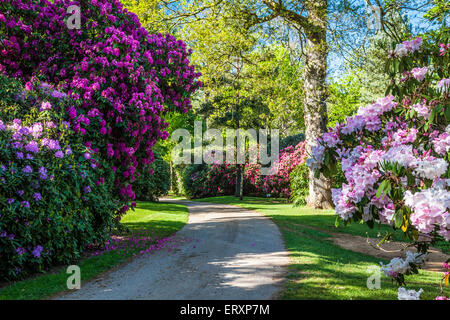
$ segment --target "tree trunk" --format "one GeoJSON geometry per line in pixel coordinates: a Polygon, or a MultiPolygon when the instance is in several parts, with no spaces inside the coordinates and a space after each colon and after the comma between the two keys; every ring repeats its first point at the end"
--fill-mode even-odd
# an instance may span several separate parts
{"type": "Polygon", "coordinates": [[[236,164],[237,168],[236,183],[235,196],[238,197],[240,196],[240,192],[241,176],[241,166],[240,164],[236,164]]]}
{"type": "MultiPolygon", "coordinates": [[[[327,59],[328,49],[326,36],[327,22],[326,14],[328,5],[327,0],[306,1],[308,12],[308,28],[304,28],[308,44],[306,50],[304,85],[305,98],[304,98],[306,137],[306,151],[311,154],[312,147],[316,144],[316,140],[320,135],[326,131],[327,118],[326,111],[327,88],[325,83],[327,67],[327,59]]],[[[309,176],[309,196],[307,200],[307,205],[316,208],[328,208],[332,207],[331,192],[331,185],[330,181],[322,176],[318,179],[314,178],[314,173],[310,169],[309,176]]]]}

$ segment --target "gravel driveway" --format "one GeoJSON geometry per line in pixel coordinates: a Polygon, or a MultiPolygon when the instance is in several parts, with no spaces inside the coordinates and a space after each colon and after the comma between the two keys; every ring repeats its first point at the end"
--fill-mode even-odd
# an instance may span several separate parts
{"type": "MultiPolygon", "coordinates": [[[[274,223],[268,218],[256,212],[228,205],[183,201],[178,202],[187,205],[190,214],[188,223],[175,235],[180,243],[177,249],[169,251],[165,249],[154,253],[140,256],[124,266],[90,282],[83,284],[81,289],[59,297],[59,299],[218,299],[274,299],[280,290],[289,260],[280,232],[274,223]]],[[[178,200],[163,200],[168,202],[178,200]]]]}

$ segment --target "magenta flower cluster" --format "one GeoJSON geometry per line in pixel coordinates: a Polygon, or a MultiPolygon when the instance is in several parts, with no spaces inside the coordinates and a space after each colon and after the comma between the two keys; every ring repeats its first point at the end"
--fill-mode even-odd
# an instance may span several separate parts
{"type": "Polygon", "coordinates": [[[263,179],[263,189],[266,194],[277,197],[288,198],[291,196],[290,179],[290,173],[299,165],[305,162],[307,157],[305,146],[305,142],[301,142],[294,146],[288,146],[280,151],[279,158],[274,167],[273,174],[265,176],[263,179]]]}

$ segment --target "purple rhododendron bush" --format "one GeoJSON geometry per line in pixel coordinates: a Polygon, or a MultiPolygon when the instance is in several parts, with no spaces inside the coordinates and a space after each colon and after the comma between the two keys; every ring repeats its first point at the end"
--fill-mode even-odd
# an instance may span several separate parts
{"type": "Polygon", "coordinates": [[[189,63],[189,52],[184,43],[169,35],[150,35],[140,24],[137,15],[127,12],[117,0],[88,1],[0,0],[0,197],[0,278],[14,279],[57,263],[66,263],[81,255],[86,244],[102,244],[130,206],[135,206],[133,184],[138,176],[152,170],[149,166],[154,161],[153,146],[157,140],[167,138],[166,123],[163,119],[164,113],[191,109],[190,97],[201,84],[197,79],[199,75],[189,63]],[[69,29],[66,23],[68,6],[76,4],[81,7],[81,29],[69,29]]]}
{"type": "MultiPolygon", "coordinates": [[[[299,165],[305,162],[306,156],[305,143],[301,142],[294,146],[289,146],[281,150],[277,161],[273,164],[273,168],[270,175],[260,175],[261,164],[257,163],[256,164],[246,163],[243,169],[243,195],[264,196],[270,195],[272,197],[289,198],[291,194],[290,181],[290,173],[299,165]]],[[[191,165],[186,168],[183,173],[183,187],[185,195],[190,198],[198,198],[222,195],[231,195],[236,193],[237,166],[234,164],[224,163],[226,164],[196,165],[191,165]]]]}
{"type": "Polygon", "coordinates": [[[307,162],[310,167],[329,177],[340,163],[346,179],[341,188],[332,190],[336,214],[346,223],[363,221],[370,227],[380,223],[391,225],[395,229],[401,229],[407,237],[413,241],[418,248],[418,253],[407,255],[405,259],[397,258],[381,268],[386,275],[397,280],[400,285],[404,284],[404,275],[415,272],[424,263],[428,247],[436,241],[450,241],[450,171],[449,167],[450,153],[450,73],[449,30],[445,29],[422,37],[413,38],[396,45],[389,53],[388,71],[393,81],[387,90],[387,96],[379,99],[370,105],[360,108],[355,116],[347,118],[345,122],[331,129],[321,137],[307,162]]]}

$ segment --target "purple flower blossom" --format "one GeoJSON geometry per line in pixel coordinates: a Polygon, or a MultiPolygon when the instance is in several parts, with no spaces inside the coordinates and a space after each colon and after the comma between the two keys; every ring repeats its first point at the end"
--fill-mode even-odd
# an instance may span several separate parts
{"type": "Polygon", "coordinates": [[[18,254],[19,256],[27,252],[26,251],[23,247],[22,247],[20,247],[16,249],[17,256],[18,254]]]}
{"type": "Polygon", "coordinates": [[[47,177],[47,169],[44,167],[40,167],[38,170],[38,171],[40,175],[40,179],[43,180],[47,179],[48,175],[47,177]]]}
{"type": "Polygon", "coordinates": [[[22,201],[21,204],[23,207],[28,208],[30,207],[30,205],[28,201],[22,201]]]}
{"type": "Polygon", "coordinates": [[[83,188],[84,193],[90,193],[91,191],[91,190],[90,186],[87,186],[83,188]]]}
{"type": "Polygon", "coordinates": [[[26,150],[33,153],[38,153],[39,151],[38,143],[36,141],[32,141],[30,142],[25,146],[25,150],[26,150]]]}

